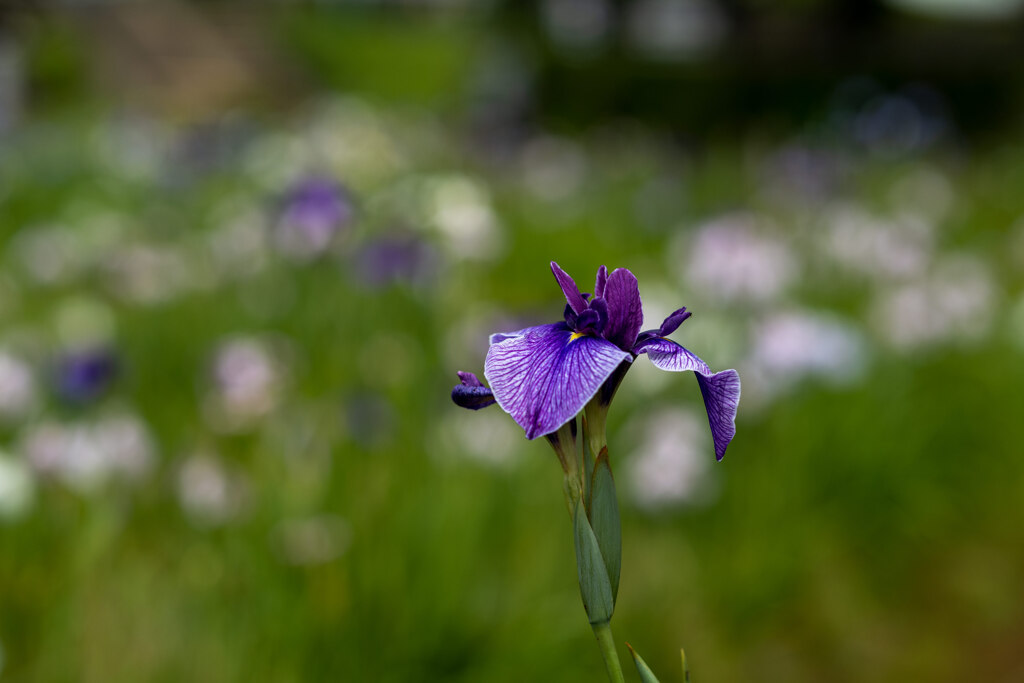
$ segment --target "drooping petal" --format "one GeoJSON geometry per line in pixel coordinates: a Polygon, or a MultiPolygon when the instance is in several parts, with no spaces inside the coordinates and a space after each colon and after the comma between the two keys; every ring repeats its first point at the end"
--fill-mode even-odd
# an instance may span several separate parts
{"type": "Polygon", "coordinates": [[[627,269],[617,268],[609,275],[605,286],[604,297],[608,307],[608,322],[604,331],[604,337],[622,349],[631,349],[642,326],[643,321],[642,306],[636,277],[627,269]]]}
{"type": "Polygon", "coordinates": [[[560,268],[556,262],[552,261],[550,267],[572,310],[578,315],[587,309],[586,301],[580,292],[574,280],[564,271],[560,268]]]}
{"type": "Polygon", "coordinates": [[[692,314],[686,310],[686,307],[684,306],[670,314],[663,322],[659,330],[659,336],[667,336],[676,330],[682,322],[689,318],[692,314]]]}
{"type": "Polygon", "coordinates": [[[575,334],[563,322],[526,329],[519,336],[509,337],[490,347],[485,362],[485,373],[498,403],[526,432],[527,438],[532,439],[556,430],[577,414],[621,363],[632,359],[631,355],[599,337],[575,334]]]}
{"type": "Polygon", "coordinates": [[[707,364],[694,354],[671,340],[655,337],[638,343],[633,350],[636,354],[647,353],[651,361],[661,369],[671,371],[694,371],[701,390],[715,446],[716,458],[720,461],[724,456],[727,447],[735,434],[735,421],[740,395],[740,381],[738,373],[733,369],[713,373],[707,364]]]}
{"type": "Polygon", "coordinates": [[[604,297],[608,273],[606,266],[602,264],[598,269],[595,282],[594,297],[604,297]]]}

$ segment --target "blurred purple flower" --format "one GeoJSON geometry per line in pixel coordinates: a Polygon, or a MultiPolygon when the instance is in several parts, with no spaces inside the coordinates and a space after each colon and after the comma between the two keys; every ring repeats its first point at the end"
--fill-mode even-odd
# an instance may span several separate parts
{"type": "Polygon", "coordinates": [[[359,279],[366,285],[373,287],[385,287],[397,282],[420,284],[430,279],[436,258],[434,250],[421,239],[411,235],[386,237],[372,242],[361,249],[353,265],[359,279]]]}
{"type": "Polygon", "coordinates": [[[107,349],[90,349],[68,353],[57,360],[55,371],[55,391],[62,399],[76,403],[88,402],[98,397],[110,386],[118,371],[118,364],[113,352],[107,349]]]}
{"type": "MultiPolygon", "coordinates": [[[[485,376],[490,381],[493,398],[524,429],[529,440],[555,431],[575,416],[600,391],[601,401],[607,405],[633,360],[644,352],[658,368],[670,371],[694,371],[703,396],[718,460],[722,458],[735,432],[734,422],[740,394],[740,380],[735,369],[713,373],[706,363],[685,348],[666,338],[691,315],[683,307],[670,314],[658,328],[641,332],[643,315],[636,277],[627,269],[616,269],[609,274],[603,265],[598,270],[593,296],[581,294],[574,280],[552,261],[551,269],[567,300],[563,322],[492,335],[485,363],[485,376]]],[[[476,409],[489,405],[489,394],[472,373],[460,373],[461,384],[453,389],[452,398],[459,406],[476,409]]]]}
{"type": "Polygon", "coordinates": [[[339,230],[351,221],[353,214],[352,202],[348,192],[337,182],[326,177],[312,176],[299,181],[291,188],[285,198],[283,209],[275,231],[275,243],[287,254],[301,258],[311,258],[324,251],[329,245],[339,230]]]}

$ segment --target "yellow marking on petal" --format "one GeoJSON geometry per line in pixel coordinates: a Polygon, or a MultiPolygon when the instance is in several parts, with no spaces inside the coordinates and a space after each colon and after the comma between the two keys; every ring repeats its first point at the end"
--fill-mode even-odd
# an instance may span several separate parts
{"type": "Polygon", "coordinates": [[[585,336],[587,335],[583,332],[574,332],[571,336],[569,341],[571,342],[581,337],[585,336]]]}

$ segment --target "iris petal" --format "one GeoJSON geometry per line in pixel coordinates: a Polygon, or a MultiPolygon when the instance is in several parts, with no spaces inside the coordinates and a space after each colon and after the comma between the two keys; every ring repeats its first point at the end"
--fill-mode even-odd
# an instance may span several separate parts
{"type": "Polygon", "coordinates": [[[640,342],[633,350],[636,354],[647,353],[651,361],[661,369],[669,371],[694,371],[703,397],[714,442],[717,460],[722,460],[728,446],[735,434],[735,421],[740,395],[740,381],[738,373],[732,369],[713,373],[705,362],[691,352],[671,340],[657,337],[640,342]]]}
{"type": "Polygon", "coordinates": [[[575,416],[596,393],[605,381],[623,361],[631,361],[631,354],[596,336],[577,336],[562,322],[523,330],[516,336],[510,336],[491,346],[487,354],[484,373],[498,403],[526,432],[528,440],[553,432],[575,416]]]}
{"type": "Polygon", "coordinates": [[[457,374],[460,379],[462,385],[468,387],[478,387],[483,386],[475,374],[470,372],[458,371],[457,374]]]}
{"type": "Polygon", "coordinates": [[[587,309],[587,303],[571,276],[561,269],[556,262],[552,261],[550,267],[572,310],[578,315],[587,309]]]}
{"type": "Polygon", "coordinates": [[[598,270],[595,281],[594,297],[602,297],[604,296],[608,273],[607,269],[605,265],[601,265],[598,270]]]}
{"type": "Polygon", "coordinates": [[[604,331],[604,337],[621,348],[628,349],[632,347],[642,326],[643,320],[642,306],[636,277],[627,269],[617,268],[608,276],[603,295],[608,307],[608,322],[604,331]]]}
{"type": "Polygon", "coordinates": [[[685,306],[670,314],[663,322],[659,330],[659,336],[667,336],[676,330],[682,322],[689,318],[692,314],[686,310],[685,306]]]}

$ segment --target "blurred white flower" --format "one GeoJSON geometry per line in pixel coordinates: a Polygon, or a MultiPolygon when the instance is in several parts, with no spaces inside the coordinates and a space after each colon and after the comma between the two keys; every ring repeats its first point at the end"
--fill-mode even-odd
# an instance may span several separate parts
{"type": "Polygon", "coordinates": [[[831,209],[826,215],[827,223],[820,243],[825,256],[848,272],[867,277],[885,280],[907,279],[923,273],[927,268],[932,257],[934,238],[934,230],[930,222],[917,215],[905,213],[893,218],[881,218],[870,215],[858,206],[838,206],[831,209]]]}
{"type": "Polygon", "coordinates": [[[188,457],[179,469],[177,479],[177,492],[180,505],[187,516],[195,523],[206,526],[217,526],[229,521],[238,515],[244,503],[246,489],[243,481],[236,475],[230,474],[218,459],[205,453],[188,457]]]}
{"type": "Polygon", "coordinates": [[[523,445],[523,432],[508,416],[496,406],[478,411],[449,411],[440,425],[435,442],[439,446],[437,453],[439,457],[465,456],[482,464],[494,467],[506,467],[512,465],[515,460],[514,456],[523,445]]]}
{"type": "Polygon", "coordinates": [[[708,503],[717,493],[710,468],[714,457],[706,419],[697,417],[691,412],[679,409],[663,409],[644,417],[638,433],[632,441],[639,444],[625,461],[628,489],[637,506],[653,508],[682,503],[708,503]]]}
{"type": "Polygon", "coordinates": [[[491,206],[489,196],[485,188],[469,177],[454,176],[436,180],[430,183],[430,213],[432,221],[443,237],[445,245],[452,254],[461,258],[489,259],[499,255],[504,242],[500,223],[491,206]]]}
{"type": "Polygon", "coordinates": [[[85,266],[80,241],[73,230],[63,225],[33,225],[21,229],[13,238],[11,248],[14,255],[31,280],[40,285],[56,285],[71,282],[80,276],[85,266]]]}
{"type": "Polygon", "coordinates": [[[944,342],[969,343],[983,340],[990,331],[995,311],[997,292],[990,269],[984,261],[969,255],[958,254],[947,256],[933,268],[929,274],[910,283],[880,292],[874,303],[872,317],[879,334],[889,345],[899,350],[907,350],[944,342]]]}
{"type": "Polygon", "coordinates": [[[628,36],[634,49],[648,58],[666,60],[683,60],[698,57],[717,46],[725,36],[728,26],[725,14],[716,4],[707,0],[640,0],[627,5],[628,36]]]}
{"type": "Polygon", "coordinates": [[[766,373],[777,379],[798,377],[802,375],[816,375],[838,380],[847,379],[855,375],[863,368],[865,351],[863,338],[853,326],[827,314],[800,311],[770,314],[755,330],[751,360],[766,373]]]}
{"type": "Polygon", "coordinates": [[[814,208],[829,197],[837,188],[845,170],[843,160],[837,151],[809,145],[796,140],[783,145],[764,159],[760,170],[759,193],[766,201],[775,202],[782,200],[783,204],[798,211],[814,208]]]}
{"type": "Polygon", "coordinates": [[[154,460],[154,447],[146,425],[137,417],[127,414],[103,417],[91,422],[80,422],[65,424],[50,420],[31,426],[22,438],[21,448],[36,471],[55,478],[76,490],[83,492],[93,492],[110,480],[137,481],[149,472],[154,460]]]}
{"type": "MultiPolygon", "coordinates": [[[[397,122],[386,117],[384,113],[362,100],[352,97],[334,97],[322,100],[314,105],[308,120],[300,125],[303,132],[302,142],[306,151],[305,168],[323,166],[353,184],[353,189],[383,181],[409,165],[405,155],[409,145],[395,142],[397,122]]],[[[429,135],[425,126],[415,130],[415,139],[422,141],[429,135]]],[[[272,156],[265,161],[271,164],[276,163],[272,156]]]]}
{"type": "Polygon", "coordinates": [[[947,217],[954,205],[956,197],[955,191],[947,177],[938,169],[928,165],[921,164],[893,184],[889,194],[897,215],[925,215],[929,221],[938,223],[947,217]]]}
{"type": "Polygon", "coordinates": [[[104,266],[110,281],[111,292],[125,301],[146,305],[153,305],[173,299],[187,290],[203,284],[200,274],[193,269],[194,262],[178,247],[137,244],[119,248],[109,254],[105,261],[104,266]]]}
{"type": "Polygon", "coordinates": [[[31,470],[24,461],[15,458],[4,452],[0,451],[0,519],[15,519],[26,513],[33,503],[35,492],[35,483],[31,470]]]}
{"type": "Polygon", "coordinates": [[[206,412],[213,426],[220,430],[227,431],[243,428],[272,411],[278,405],[285,381],[284,368],[280,359],[273,353],[269,343],[261,339],[249,337],[237,337],[223,342],[215,352],[212,370],[212,391],[205,404],[206,412]]]}
{"type": "Polygon", "coordinates": [[[120,181],[155,183],[169,153],[172,133],[168,127],[159,123],[156,119],[137,116],[122,115],[103,122],[93,133],[93,142],[97,149],[99,159],[104,165],[106,172],[120,181]]]}
{"type": "Polygon", "coordinates": [[[690,239],[687,235],[670,250],[670,269],[679,273],[685,282],[706,298],[729,302],[766,302],[777,298],[799,277],[800,265],[796,256],[786,244],[775,237],[764,221],[754,214],[736,213],[723,216],[700,226],[690,239]]]}
{"type": "Polygon", "coordinates": [[[236,197],[221,201],[210,213],[210,219],[216,227],[206,235],[208,249],[217,273],[229,279],[249,277],[262,271],[269,261],[270,245],[266,216],[250,203],[243,199],[236,197]]]}
{"type": "Polygon", "coordinates": [[[576,192],[584,183],[588,170],[588,161],[584,153],[576,143],[565,139],[552,137],[538,137],[523,147],[521,162],[524,184],[527,190],[540,199],[551,202],[556,202],[566,199],[576,192]]]}
{"type": "Polygon", "coordinates": [[[5,350],[0,349],[0,417],[7,419],[21,417],[27,414],[36,406],[38,393],[36,381],[31,366],[19,357],[5,350]]]}
{"type": "Polygon", "coordinates": [[[294,565],[315,565],[327,563],[341,556],[348,548],[351,538],[351,527],[345,519],[335,515],[321,515],[281,521],[271,532],[270,544],[284,562],[294,565]]]}
{"type": "Polygon", "coordinates": [[[753,329],[752,347],[748,358],[740,367],[743,383],[744,401],[753,408],[779,394],[806,378],[816,378],[835,383],[849,382],[860,376],[867,366],[868,350],[862,333],[854,326],[832,315],[807,311],[790,311],[771,314],[753,329]]]}
{"type": "Polygon", "coordinates": [[[551,40],[561,47],[577,51],[582,50],[590,51],[599,47],[607,38],[612,20],[612,12],[607,0],[544,0],[540,7],[541,20],[546,31],[551,40]]]}

